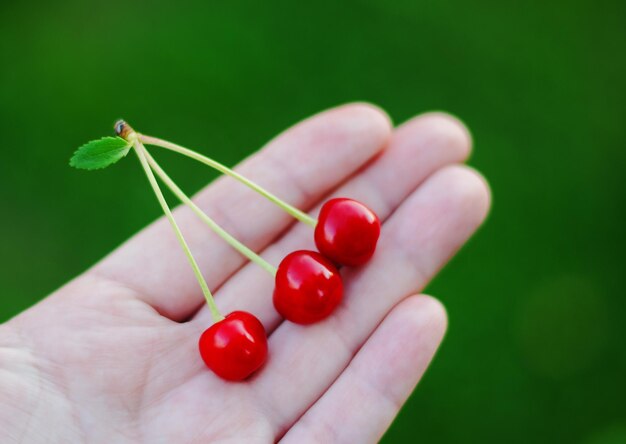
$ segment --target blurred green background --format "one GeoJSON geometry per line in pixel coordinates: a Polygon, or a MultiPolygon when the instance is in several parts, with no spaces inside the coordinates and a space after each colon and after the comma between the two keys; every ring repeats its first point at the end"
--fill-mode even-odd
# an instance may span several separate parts
{"type": "MultiPolygon", "coordinates": [[[[451,322],[446,340],[429,372],[386,436],[384,442],[473,442],[614,444],[626,442],[626,271],[624,230],[626,143],[626,3],[622,1],[408,1],[228,2],[186,1],[166,2],[4,1],[0,3],[0,191],[2,198],[0,265],[0,322],[10,318],[79,273],[160,214],[134,161],[91,175],[69,169],[68,156],[82,142],[110,133],[112,120],[123,115],[137,127],[213,154],[232,165],[288,126],[313,113],[347,101],[366,100],[383,106],[397,123],[430,109],[448,110],[466,121],[476,140],[471,164],[487,175],[494,192],[493,210],[488,223],[427,290],[445,301],[451,322]]],[[[187,190],[199,189],[207,180],[207,172],[173,156],[167,159],[171,172],[187,190]]]]}

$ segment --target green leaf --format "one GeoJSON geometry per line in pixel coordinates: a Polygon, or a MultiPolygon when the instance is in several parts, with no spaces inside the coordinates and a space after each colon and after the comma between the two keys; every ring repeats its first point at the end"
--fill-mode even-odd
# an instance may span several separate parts
{"type": "Polygon", "coordinates": [[[70,160],[70,165],[76,168],[90,170],[101,169],[106,167],[115,163],[127,155],[131,147],[131,143],[120,137],[105,137],[98,140],[93,140],[82,146],[76,151],[70,160]]]}

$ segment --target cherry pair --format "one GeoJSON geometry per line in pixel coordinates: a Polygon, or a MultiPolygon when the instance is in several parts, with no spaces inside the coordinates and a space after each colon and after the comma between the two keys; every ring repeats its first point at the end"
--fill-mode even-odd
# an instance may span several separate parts
{"type": "Polygon", "coordinates": [[[322,320],[332,313],[342,300],[343,294],[343,284],[337,267],[342,265],[349,266],[358,266],[368,261],[374,253],[380,233],[380,221],[373,211],[355,200],[344,198],[336,198],[328,201],[322,206],[314,234],[316,245],[320,253],[304,250],[292,252],[283,259],[278,268],[273,299],[276,310],[287,320],[300,324],[309,324],[322,320]]]}

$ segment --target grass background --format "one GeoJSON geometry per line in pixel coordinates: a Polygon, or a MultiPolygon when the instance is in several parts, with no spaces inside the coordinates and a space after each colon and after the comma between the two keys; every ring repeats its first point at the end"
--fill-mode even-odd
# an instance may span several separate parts
{"type": "MultiPolygon", "coordinates": [[[[441,298],[449,310],[450,330],[433,365],[383,442],[472,442],[616,444],[626,442],[625,251],[626,69],[626,3],[619,1],[380,1],[254,2],[158,1],[152,2],[4,1],[0,4],[0,190],[1,196],[0,321],[6,320],[72,278],[160,214],[134,161],[92,175],[71,170],[66,163],[71,152],[85,141],[109,133],[112,120],[122,115],[140,129],[210,152],[232,165],[289,125],[319,110],[352,100],[368,100],[386,108],[397,123],[430,109],[448,110],[466,121],[475,138],[475,153],[470,163],[487,175],[494,192],[493,212],[486,225],[427,290],[441,298]]],[[[188,190],[198,189],[210,179],[205,170],[173,157],[167,159],[172,174],[188,190]]]]}

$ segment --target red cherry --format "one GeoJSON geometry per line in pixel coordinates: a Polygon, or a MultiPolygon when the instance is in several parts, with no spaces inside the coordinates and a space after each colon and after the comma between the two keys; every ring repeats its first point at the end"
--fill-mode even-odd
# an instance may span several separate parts
{"type": "Polygon", "coordinates": [[[335,198],[326,202],[322,207],[315,230],[315,240],[318,250],[325,256],[338,264],[349,266],[356,266],[361,265],[368,261],[374,253],[380,233],[380,221],[374,212],[361,203],[351,199],[343,198],[335,198]]]}
{"type": "Polygon", "coordinates": [[[199,347],[201,356],[205,363],[212,371],[225,380],[236,381],[244,380],[263,365],[267,357],[267,337],[263,326],[257,318],[248,312],[240,311],[235,311],[226,316],[223,320],[217,322],[203,332],[199,340],[199,347]]]}
{"type": "Polygon", "coordinates": [[[290,253],[282,260],[277,270],[273,300],[276,310],[286,319],[299,324],[308,324],[316,322],[328,316],[341,301],[343,294],[343,284],[337,268],[327,259],[317,252],[301,250],[290,253]]]}

